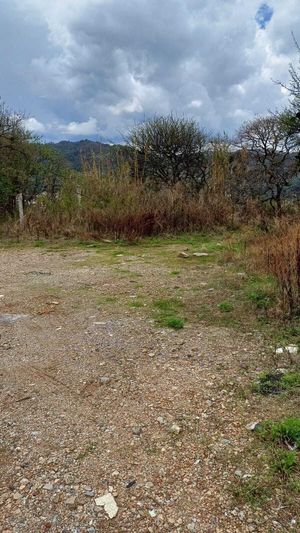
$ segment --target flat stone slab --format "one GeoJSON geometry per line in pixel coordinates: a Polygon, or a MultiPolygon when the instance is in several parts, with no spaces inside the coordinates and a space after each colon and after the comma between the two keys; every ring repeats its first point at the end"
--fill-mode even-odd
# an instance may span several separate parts
{"type": "Polygon", "coordinates": [[[0,324],[1,322],[5,322],[9,323],[24,319],[28,317],[28,315],[20,314],[0,314],[0,324]]]}

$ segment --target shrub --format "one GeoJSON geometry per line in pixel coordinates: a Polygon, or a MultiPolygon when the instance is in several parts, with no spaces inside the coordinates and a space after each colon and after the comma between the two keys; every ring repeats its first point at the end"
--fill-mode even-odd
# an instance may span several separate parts
{"type": "Polygon", "coordinates": [[[268,234],[258,240],[251,250],[254,261],[255,267],[274,276],[276,279],[280,290],[281,302],[284,312],[290,315],[294,315],[300,313],[300,223],[295,223],[290,226],[288,222],[283,220],[275,230],[274,234],[268,234]]]}

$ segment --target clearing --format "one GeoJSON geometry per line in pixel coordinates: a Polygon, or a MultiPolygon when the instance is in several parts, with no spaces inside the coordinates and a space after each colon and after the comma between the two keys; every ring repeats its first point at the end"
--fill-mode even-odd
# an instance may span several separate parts
{"type": "Polygon", "coordinates": [[[77,533],[110,532],[150,532],[261,533],[298,531],[299,492],[285,499],[283,482],[259,478],[267,469],[263,446],[246,426],[253,421],[295,414],[296,397],[260,396],[251,391],[252,380],[274,364],[263,308],[258,321],[255,305],[247,295],[260,281],[251,278],[231,260],[240,246],[227,235],[208,238],[200,236],[147,240],[137,245],[106,243],[38,243],[34,246],[3,245],[0,252],[1,445],[0,530],[9,533],[51,531],[77,533]],[[113,494],[119,510],[117,516],[110,519],[104,509],[95,503],[95,499],[109,491],[113,494]],[[199,256],[178,257],[185,250],[199,256]]]}

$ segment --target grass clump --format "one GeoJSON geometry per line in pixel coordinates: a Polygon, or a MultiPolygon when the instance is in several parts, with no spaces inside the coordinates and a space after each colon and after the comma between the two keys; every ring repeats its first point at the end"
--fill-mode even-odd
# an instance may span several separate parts
{"type": "Polygon", "coordinates": [[[185,321],[182,317],[178,316],[178,309],[182,308],[183,304],[180,299],[172,298],[170,299],[159,299],[154,302],[154,306],[156,309],[156,318],[158,323],[163,326],[175,329],[183,329],[185,321]]]}
{"type": "Polygon", "coordinates": [[[163,324],[168,327],[170,328],[177,329],[182,329],[184,326],[184,319],[183,319],[179,317],[171,316],[164,319],[163,320],[163,324]]]}
{"type": "Polygon", "coordinates": [[[272,472],[288,478],[292,474],[299,469],[300,463],[299,465],[298,457],[296,451],[276,450],[276,451],[270,465],[272,472]]]}
{"type": "Polygon", "coordinates": [[[261,374],[259,378],[252,388],[254,392],[264,395],[279,394],[285,391],[295,391],[300,385],[300,372],[294,372],[286,373],[275,371],[261,374]]]}
{"type": "Polygon", "coordinates": [[[300,447],[300,418],[292,417],[281,420],[280,422],[269,421],[263,422],[258,429],[259,434],[262,439],[270,443],[275,443],[286,446],[299,449],[300,447]]]}
{"type": "Polygon", "coordinates": [[[218,307],[220,311],[224,313],[228,313],[232,311],[233,311],[234,307],[233,303],[229,301],[226,300],[220,303],[219,303],[218,307]]]}
{"type": "Polygon", "coordinates": [[[233,494],[235,498],[239,501],[247,504],[253,506],[259,506],[263,505],[267,501],[271,494],[269,487],[265,486],[261,481],[255,478],[247,480],[242,480],[234,486],[233,490],[233,494]]]}

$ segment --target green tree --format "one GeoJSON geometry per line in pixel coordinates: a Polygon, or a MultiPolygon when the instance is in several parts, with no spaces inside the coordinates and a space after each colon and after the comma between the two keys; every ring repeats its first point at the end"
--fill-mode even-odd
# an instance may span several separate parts
{"type": "Polygon", "coordinates": [[[195,121],[185,118],[177,118],[172,115],[155,117],[148,120],[132,129],[129,134],[127,140],[129,146],[134,152],[138,163],[139,173],[143,178],[154,181],[160,185],[173,185],[179,182],[199,189],[205,185],[207,164],[206,146],[207,140],[206,134],[200,130],[195,121]]]}

